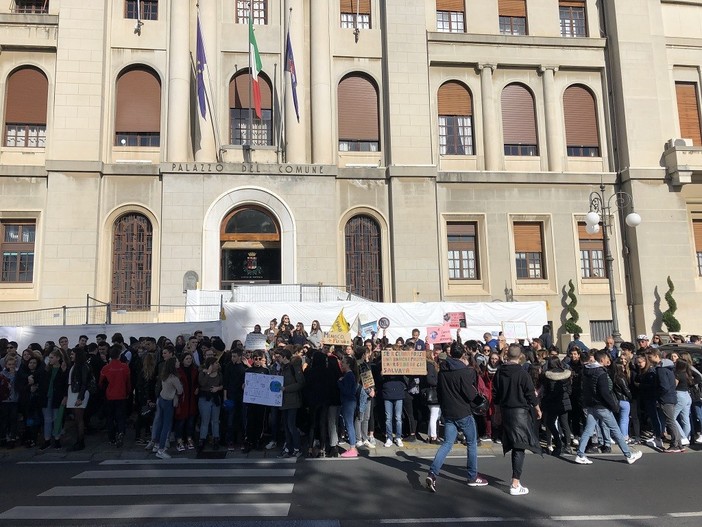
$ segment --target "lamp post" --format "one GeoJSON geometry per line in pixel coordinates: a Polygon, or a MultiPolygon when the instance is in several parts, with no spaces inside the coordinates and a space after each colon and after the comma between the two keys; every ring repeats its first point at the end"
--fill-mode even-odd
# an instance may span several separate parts
{"type": "MultiPolygon", "coordinates": [[[[612,316],[612,335],[617,346],[622,342],[617,313],[613,271],[613,258],[610,247],[610,237],[612,226],[610,218],[613,207],[621,211],[633,205],[633,199],[631,195],[622,191],[616,192],[606,199],[604,182],[600,183],[599,191],[592,191],[589,196],[589,211],[585,217],[587,234],[599,233],[601,221],[603,230],[604,252],[612,316]]],[[[641,222],[641,216],[632,210],[625,218],[625,223],[630,227],[637,227],[641,222]]]]}

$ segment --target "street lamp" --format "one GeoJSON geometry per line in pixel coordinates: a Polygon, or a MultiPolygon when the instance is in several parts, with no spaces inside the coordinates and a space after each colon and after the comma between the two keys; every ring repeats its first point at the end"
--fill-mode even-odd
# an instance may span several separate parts
{"type": "MultiPolygon", "coordinates": [[[[610,220],[611,208],[615,207],[621,211],[633,205],[633,199],[631,195],[622,191],[616,192],[607,198],[605,196],[605,187],[602,181],[598,191],[591,192],[589,196],[589,212],[585,215],[586,229],[587,234],[594,234],[600,231],[600,222],[602,223],[605,261],[608,280],[612,319],[612,335],[617,346],[622,342],[618,321],[616,305],[613,271],[613,258],[609,244],[612,225],[610,220]]],[[[637,227],[642,221],[640,214],[632,211],[625,217],[625,223],[630,227],[637,227]]]]}

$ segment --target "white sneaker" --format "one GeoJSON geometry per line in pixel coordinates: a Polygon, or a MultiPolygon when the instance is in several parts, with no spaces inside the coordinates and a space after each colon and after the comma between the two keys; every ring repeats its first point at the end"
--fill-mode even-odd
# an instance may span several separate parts
{"type": "Polygon", "coordinates": [[[153,452],[151,453],[156,453],[160,450],[161,450],[159,445],[155,444],[154,445],[151,450],[153,452]]]}
{"type": "Polygon", "coordinates": [[[162,459],[171,459],[171,456],[164,450],[159,449],[156,453],[156,457],[162,459]]]}
{"type": "Polygon", "coordinates": [[[593,463],[590,459],[583,455],[584,456],[578,455],[576,455],[575,459],[575,463],[584,465],[588,465],[593,463]]]}
{"type": "Polygon", "coordinates": [[[690,445],[690,440],[686,437],[685,437],[681,439],[681,444],[682,446],[686,446],[690,445]]]}
{"type": "Polygon", "coordinates": [[[376,448],[375,444],[370,442],[370,440],[367,440],[363,441],[363,446],[364,446],[370,449],[374,449],[376,448]]]}
{"type": "Polygon", "coordinates": [[[403,443],[402,439],[398,437],[395,442],[398,447],[403,447],[403,443]]]}
{"type": "Polygon", "coordinates": [[[390,447],[394,444],[393,443],[392,439],[388,438],[384,444],[385,447],[390,447]]]}
{"type": "Polygon", "coordinates": [[[576,438],[572,438],[572,445],[575,446],[579,446],[579,440],[576,438]]]}
{"type": "Polygon", "coordinates": [[[519,495],[525,495],[529,493],[529,492],[528,488],[524,487],[520,484],[516,487],[514,487],[510,486],[510,495],[516,496],[519,495]]]}
{"type": "Polygon", "coordinates": [[[358,440],[355,444],[356,448],[359,448],[364,446],[364,441],[358,440]]]}
{"type": "Polygon", "coordinates": [[[627,462],[628,464],[632,464],[642,457],[642,452],[640,451],[631,451],[631,456],[627,458],[627,462]]]}
{"type": "Polygon", "coordinates": [[[149,440],[149,442],[144,446],[145,450],[150,450],[154,447],[155,443],[153,440],[149,440]]]}
{"type": "Polygon", "coordinates": [[[272,441],[269,442],[265,447],[266,450],[271,450],[277,447],[277,442],[272,440],[272,441]]]}

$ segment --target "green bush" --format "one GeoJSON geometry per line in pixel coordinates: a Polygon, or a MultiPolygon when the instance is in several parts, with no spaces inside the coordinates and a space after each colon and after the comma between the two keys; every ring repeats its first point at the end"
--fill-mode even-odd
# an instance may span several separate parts
{"type": "Polygon", "coordinates": [[[564,326],[565,332],[570,334],[583,332],[582,328],[577,323],[579,319],[579,315],[576,309],[577,303],[577,298],[575,294],[575,287],[571,278],[568,283],[568,290],[567,294],[569,301],[567,304],[567,309],[569,316],[566,320],[564,326]]]}
{"type": "Polygon", "coordinates": [[[665,299],[668,305],[668,309],[662,314],[662,321],[665,325],[668,332],[675,332],[680,331],[681,327],[680,323],[674,315],[677,309],[677,305],[672,295],[674,291],[674,285],[669,275],[667,278],[667,283],[669,288],[665,295],[665,299]]]}

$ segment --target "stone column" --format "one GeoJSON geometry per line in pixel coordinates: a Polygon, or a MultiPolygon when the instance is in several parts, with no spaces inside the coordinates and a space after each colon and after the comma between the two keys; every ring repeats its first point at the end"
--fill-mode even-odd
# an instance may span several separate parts
{"type": "Polygon", "coordinates": [[[496,109],[493,84],[493,73],[497,66],[492,64],[482,64],[478,66],[481,77],[481,89],[483,124],[483,146],[485,161],[485,171],[492,171],[499,170],[501,163],[501,148],[502,142],[499,136],[498,131],[496,109]]]}
{"type": "Polygon", "coordinates": [[[311,75],[312,125],[312,162],[316,164],[333,164],[333,138],[337,135],[332,132],[335,121],[332,117],[331,53],[329,10],[330,6],[330,0],[311,0],[310,7],[310,19],[311,33],[310,37],[311,57],[310,71],[311,75]]]}
{"type": "Polygon", "coordinates": [[[190,2],[179,0],[172,0],[170,6],[168,84],[167,133],[167,141],[166,160],[170,162],[187,162],[190,148],[188,143],[189,133],[190,85],[191,68],[190,63],[190,2]]]}
{"type": "MultiPolygon", "coordinates": [[[[305,94],[306,84],[304,80],[306,69],[304,61],[306,55],[304,45],[305,41],[304,34],[304,4],[302,0],[285,0],[285,23],[290,14],[289,26],[285,29],[290,31],[290,36],[295,62],[296,70],[302,74],[297,76],[297,93],[300,116],[300,122],[298,123],[292,96],[292,86],[288,80],[289,76],[285,74],[285,125],[286,161],[290,163],[306,163],[306,127],[305,94]]],[[[286,56],[283,63],[287,63],[286,56]]]]}
{"type": "Polygon", "coordinates": [[[546,135],[546,140],[548,164],[548,170],[552,172],[563,172],[563,155],[564,145],[563,138],[564,132],[561,123],[560,115],[554,82],[554,75],[558,70],[558,66],[540,66],[540,72],[542,73],[543,81],[546,135]]]}
{"type": "MultiPolygon", "coordinates": [[[[199,146],[196,142],[193,147],[195,151],[195,160],[202,162],[216,162],[217,150],[214,128],[220,116],[225,115],[220,112],[213,116],[216,104],[214,87],[219,85],[217,75],[218,54],[217,37],[217,3],[211,0],[200,3],[200,21],[207,62],[204,74],[205,89],[209,103],[207,107],[206,118],[202,118],[199,109],[199,105],[196,105],[196,115],[198,116],[200,135],[199,146]]],[[[193,56],[196,61],[196,51],[193,49],[193,56]]]]}

